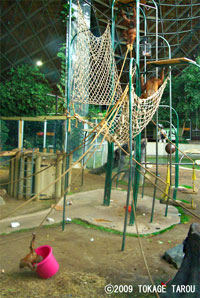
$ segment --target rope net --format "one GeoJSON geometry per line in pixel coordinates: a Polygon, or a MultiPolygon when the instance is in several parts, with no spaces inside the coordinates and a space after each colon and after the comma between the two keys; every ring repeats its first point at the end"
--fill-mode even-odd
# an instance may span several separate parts
{"type": "Polygon", "coordinates": [[[80,6],[78,4],[78,10],[76,20],[76,25],[77,31],[74,39],[78,38],[77,42],[73,42],[74,46],[74,59],[72,59],[73,78],[71,84],[72,96],[71,98],[72,102],[76,102],[88,104],[101,105],[109,105],[113,95],[112,103],[116,103],[120,98],[122,94],[122,90],[120,84],[118,84],[119,79],[114,57],[114,53],[112,49],[110,29],[110,25],[108,24],[103,35],[99,37],[95,37],[88,28],[86,23],[80,6]],[[114,89],[116,91],[113,97],[114,89]]]}
{"type": "MultiPolygon", "coordinates": [[[[133,85],[132,88],[132,103],[133,101],[132,108],[132,138],[136,137],[148,124],[150,122],[159,106],[162,96],[168,80],[168,77],[158,90],[151,96],[147,98],[141,98],[136,95],[133,85]]],[[[126,143],[129,139],[129,99],[126,95],[126,100],[122,106],[122,110],[120,114],[115,118],[114,125],[114,138],[121,144],[126,143]]]]}
{"type": "MultiPolygon", "coordinates": [[[[122,144],[127,143],[129,139],[129,109],[128,84],[124,91],[122,91],[115,61],[111,41],[109,23],[102,37],[95,37],[89,30],[86,23],[80,6],[78,4],[78,11],[76,20],[77,24],[77,34],[74,36],[79,39],[75,44],[75,55],[78,59],[72,59],[72,65],[73,73],[71,85],[72,102],[77,102],[85,104],[104,105],[115,105],[119,103],[117,113],[114,113],[112,117],[109,117],[109,112],[105,118],[104,129],[100,131],[106,138],[109,141],[116,141],[122,144]]],[[[147,125],[150,122],[159,106],[162,95],[168,81],[168,77],[157,91],[151,96],[147,98],[141,98],[136,95],[133,85],[132,88],[132,138],[138,135],[147,125]]],[[[95,124],[85,120],[82,122],[84,122],[95,128],[95,124]]],[[[73,115],[81,122],[81,116],[77,114],[73,115]]],[[[97,126],[96,131],[103,127],[97,126]]],[[[131,75],[134,76],[136,68],[131,75]]]]}

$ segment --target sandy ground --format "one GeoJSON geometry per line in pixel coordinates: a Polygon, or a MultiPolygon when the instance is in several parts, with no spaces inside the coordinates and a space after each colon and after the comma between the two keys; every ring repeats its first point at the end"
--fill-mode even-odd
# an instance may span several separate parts
{"type": "MultiPolygon", "coordinates": [[[[41,228],[37,233],[37,237],[36,246],[47,244],[53,247],[53,253],[60,265],[58,273],[53,277],[47,280],[40,279],[35,272],[30,272],[29,268],[19,269],[19,260],[28,253],[32,232],[28,231],[0,236],[0,297],[15,297],[23,298],[27,297],[74,298],[138,297],[156,297],[151,294],[147,295],[138,292],[138,284],[150,284],[136,237],[127,237],[126,242],[125,251],[121,252],[122,239],[121,235],[94,229],[89,226],[69,223],[63,232],[60,226],[45,228],[41,228]],[[105,285],[110,284],[115,285],[125,284],[130,286],[131,292],[133,287],[133,292],[126,294],[115,293],[111,295],[105,294],[105,285]]],[[[142,243],[150,271],[156,284],[167,281],[175,275],[177,271],[173,266],[165,262],[162,257],[166,250],[173,247],[177,244],[182,243],[188,232],[190,224],[195,220],[191,219],[189,223],[176,225],[173,229],[161,234],[154,236],[149,236],[142,238],[142,243]]],[[[72,192],[86,191],[104,187],[104,175],[98,176],[87,173],[85,175],[84,185],[80,186],[81,179],[77,180],[72,187],[72,192]]],[[[34,212],[43,208],[47,208],[52,202],[42,202],[38,203],[34,203],[19,213],[34,212]]],[[[191,184],[192,171],[180,169],[180,184],[191,184]]],[[[0,210],[5,214],[22,202],[10,198],[6,198],[6,205],[0,210]]],[[[153,188],[148,181],[145,187],[145,193],[151,196],[153,192],[153,188]]],[[[199,198],[199,193],[193,197],[197,205],[196,213],[200,215],[199,198]]],[[[184,194],[179,194],[178,197],[183,199],[190,200],[192,195],[184,194]]],[[[160,174],[165,180],[166,168],[160,168],[160,174]]],[[[197,171],[197,185],[199,189],[200,173],[197,171]]],[[[126,185],[120,185],[120,187],[126,189],[126,185]]],[[[160,192],[157,192],[157,197],[161,196],[160,192]]],[[[119,293],[119,288],[115,288],[119,293]]]]}

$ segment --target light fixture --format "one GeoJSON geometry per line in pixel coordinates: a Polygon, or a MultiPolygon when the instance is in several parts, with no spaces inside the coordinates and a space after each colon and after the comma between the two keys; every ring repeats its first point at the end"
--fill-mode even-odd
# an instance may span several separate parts
{"type": "Polygon", "coordinates": [[[151,56],[151,44],[152,43],[148,42],[148,38],[145,36],[142,41],[142,55],[147,57],[151,56]]]}
{"type": "Polygon", "coordinates": [[[37,66],[39,67],[43,65],[43,62],[40,60],[39,59],[36,63],[37,66]]]}

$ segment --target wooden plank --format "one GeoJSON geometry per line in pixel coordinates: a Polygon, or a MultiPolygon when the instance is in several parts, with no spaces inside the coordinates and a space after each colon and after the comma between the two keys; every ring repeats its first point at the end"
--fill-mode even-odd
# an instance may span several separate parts
{"type": "Polygon", "coordinates": [[[19,116],[11,117],[0,117],[1,120],[16,120],[33,121],[37,121],[54,120],[66,120],[67,118],[67,116],[63,115],[61,116],[44,116],[28,117],[23,117],[19,116]]]}
{"type": "Polygon", "coordinates": [[[149,61],[148,60],[147,65],[162,66],[167,66],[179,64],[187,64],[194,63],[194,61],[190,59],[183,57],[179,58],[176,58],[163,60],[153,61],[149,61]]]}
{"type": "Polygon", "coordinates": [[[11,151],[6,151],[0,152],[0,156],[2,157],[3,156],[15,156],[16,154],[19,150],[20,149],[14,149],[11,151]]]}
{"type": "MultiPolygon", "coordinates": [[[[28,117],[23,117],[19,116],[11,117],[7,117],[1,116],[0,119],[3,120],[14,120],[19,121],[17,120],[32,121],[36,121],[34,122],[38,121],[53,120],[66,120],[68,117],[66,115],[62,115],[60,116],[44,116],[28,117]]],[[[103,117],[93,117],[90,119],[103,119],[103,117]]],[[[71,120],[75,120],[76,118],[72,116],[71,115],[71,120]]],[[[82,117],[82,119],[89,119],[86,117],[82,117]]]]}

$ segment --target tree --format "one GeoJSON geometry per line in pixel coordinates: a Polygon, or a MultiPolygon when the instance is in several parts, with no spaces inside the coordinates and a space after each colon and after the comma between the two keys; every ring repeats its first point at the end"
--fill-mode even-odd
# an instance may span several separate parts
{"type": "MultiPolygon", "coordinates": [[[[183,125],[187,119],[196,120],[196,116],[200,110],[200,97],[199,93],[200,89],[200,70],[196,65],[191,65],[183,70],[181,75],[177,77],[172,79],[172,88],[173,106],[176,110],[179,116],[180,121],[183,125]]],[[[169,93],[167,87],[164,95],[164,99],[168,101],[169,99],[169,93]]],[[[200,57],[198,57],[196,62],[200,65],[200,57]]]]}
{"type": "Polygon", "coordinates": [[[0,82],[0,96],[1,100],[0,104],[1,116],[30,116],[45,115],[52,112],[52,106],[54,102],[54,98],[47,95],[47,94],[52,92],[45,77],[39,70],[37,67],[35,67],[25,64],[17,67],[16,69],[13,68],[8,72],[9,78],[6,82],[0,82]]]}
{"type": "MultiPolygon", "coordinates": [[[[45,77],[39,70],[37,67],[34,67],[27,64],[24,64],[10,70],[8,74],[9,77],[7,81],[0,83],[0,106],[1,116],[35,116],[46,115],[51,112],[53,112],[54,101],[54,97],[46,95],[52,92],[45,77]]],[[[2,150],[9,150],[17,146],[17,133],[18,125],[17,121],[2,121],[1,134],[2,150]]],[[[28,122],[26,121],[24,129],[25,142],[29,143],[31,148],[35,146],[36,133],[41,130],[41,122],[28,122]]]]}

